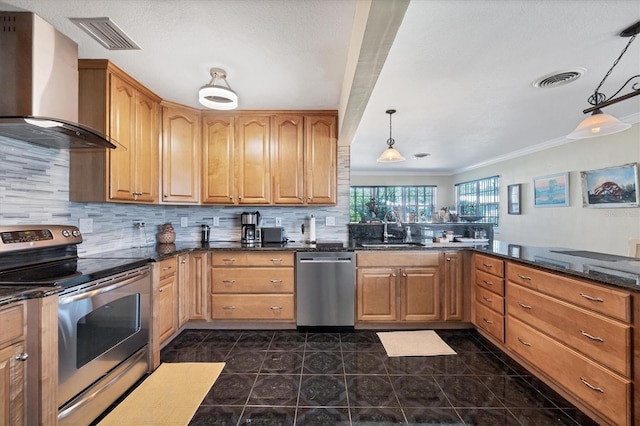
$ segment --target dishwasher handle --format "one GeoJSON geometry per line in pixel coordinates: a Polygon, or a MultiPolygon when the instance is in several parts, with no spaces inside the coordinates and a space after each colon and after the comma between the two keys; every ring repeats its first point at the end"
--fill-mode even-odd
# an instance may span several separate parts
{"type": "Polygon", "coordinates": [[[348,257],[324,258],[305,257],[307,258],[300,258],[299,261],[301,263],[352,263],[353,259],[348,257]]]}

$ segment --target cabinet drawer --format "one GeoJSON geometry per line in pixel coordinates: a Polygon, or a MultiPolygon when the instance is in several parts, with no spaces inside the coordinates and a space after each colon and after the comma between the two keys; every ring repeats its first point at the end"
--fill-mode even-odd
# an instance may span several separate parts
{"type": "Polygon", "coordinates": [[[288,295],[263,294],[241,295],[224,295],[216,294],[211,297],[212,319],[219,320],[294,320],[294,295],[288,295]]]}
{"type": "Polygon", "coordinates": [[[475,283],[479,286],[483,288],[487,289],[501,296],[504,296],[504,279],[495,276],[478,269],[475,269],[475,283]]]}
{"type": "Polygon", "coordinates": [[[211,289],[212,293],[293,293],[294,289],[294,272],[293,268],[261,268],[217,268],[212,271],[211,284],[211,289]]]}
{"type": "Polygon", "coordinates": [[[628,425],[630,415],[631,385],[630,381],[608,370],[551,338],[537,331],[509,314],[507,333],[507,346],[542,371],[551,377],[560,385],[617,425],[628,425]]]}
{"type": "Polygon", "coordinates": [[[504,316],[504,298],[496,294],[485,289],[480,287],[476,287],[475,292],[476,298],[476,302],[480,304],[490,308],[500,314],[504,316]]]}
{"type": "Polygon", "coordinates": [[[504,261],[500,259],[482,255],[479,254],[475,254],[475,259],[474,261],[476,269],[486,272],[499,277],[504,277],[504,261]]]}
{"type": "Polygon", "coordinates": [[[501,342],[504,343],[504,317],[492,310],[478,303],[475,303],[475,320],[474,324],[492,335],[501,342]]]}
{"type": "Polygon", "coordinates": [[[393,267],[424,266],[439,266],[441,257],[439,252],[411,251],[383,251],[381,252],[358,252],[356,255],[356,261],[357,267],[393,267]]]}
{"type": "Polygon", "coordinates": [[[509,282],[507,286],[507,305],[508,313],[514,316],[574,349],[627,377],[631,374],[630,352],[631,342],[631,330],[629,326],[603,316],[599,315],[509,282]]]}
{"type": "Polygon", "coordinates": [[[245,252],[240,251],[236,252],[229,252],[211,253],[211,266],[215,267],[222,266],[243,266],[270,267],[287,266],[292,267],[294,264],[294,253],[290,252],[245,252]]]}
{"type": "Polygon", "coordinates": [[[5,307],[0,310],[0,330],[3,330],[0,334],[0,345],[23,337],[24,336],[25,320],[25,307],[24,303],[14,303],[5,307]]]}
{"type": "Polygon", "coordinates": [[[630,295],[624,292],[587,283],[555,274],[549,273],[514,263],[509,263],[507,269],[508,279],[523,286],[528,287],[588,309],[630,323],[630,295]]]}
{"type": "Polygon", "coordinates": [[[159,270],[160,278],[162,278],[172,274],[175,274],[177,269],[177,262],[176,257],[172,257],[163,260],[159,262],[159,270]]]}

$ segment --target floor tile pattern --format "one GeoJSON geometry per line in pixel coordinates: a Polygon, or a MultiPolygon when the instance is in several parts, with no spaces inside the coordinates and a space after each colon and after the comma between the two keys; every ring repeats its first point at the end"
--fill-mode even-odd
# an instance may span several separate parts
{"type": "Polygon", "coordinates": [[[438,334],[456,351],[457,355],[426,357],[388,357],[375,332],[366,330],[343,333],[317,333],[288,330],[266,331],[204,330],[185,330],[161,351],[162,362],[226,362],[226,367],[202,403],[190,424],[195,425],[417,425],[595,425],[591,420],[508,358],[473,330],[437,330],[438,334]]]}

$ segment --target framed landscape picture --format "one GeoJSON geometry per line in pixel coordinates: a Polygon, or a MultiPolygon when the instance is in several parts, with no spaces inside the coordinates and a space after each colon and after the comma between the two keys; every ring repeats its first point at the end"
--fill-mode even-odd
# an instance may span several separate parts
{"type": "Polygon", "coordinates": [[[639,207],[637,190],[638,184],[638,167],[637,163],[631,163],[625,165],[589,171],[581,171],[583,207],[598,208],[639,207]]]}
{"type": "Polygon", "coordinates": [[[558,207],[569,206],[569,173],[567,172],[533,178],[534,193],[534,207],[558,207]]]}

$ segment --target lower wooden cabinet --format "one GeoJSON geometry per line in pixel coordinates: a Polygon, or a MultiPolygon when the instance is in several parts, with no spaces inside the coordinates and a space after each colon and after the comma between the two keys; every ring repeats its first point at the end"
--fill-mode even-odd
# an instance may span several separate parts
{"type": "Polygon", "coordinates": [[[25,324],[26,318],[25,307],[24,303],[14,303],[0,310],[0,324],[2,324],[2,335],[0,339],[0,423],[4,425],[26,425],[26,363],[28,356],[25,352],[25,324]]]}
{"type": "Polygon", "coordinates": [[[264,321],[291,322],[295,321],[294,274],[294,252],[277,252],[256,253],[248,252],[211,252],[210,301],[211,310],[210,317],[213,321],[264,321]]]}
{"type": "Polygon", "coordinates": [[[178,328],[179,328],[185,325],[189,319],[190,279],[190,272],[189,253],[184,253],[177,256],[177,271],[178,293],[178,328]]]}
{"type": "Polygon", "coordinates": [[[205,252],[193,252],[189,254],[189,274],[188,297],[184,297],[188,304],[188,315],[190,320],[207,320],[209,317],[209,278],[209,253],[205,252]]]}
{"type": "Polygon", "coordinates": [[[158,318],[157,322],[159,342],[161,344],[178,330],[178,298],[177,261],[176,257],[174,257],[160,261],[160,280],[155,302],[158,307],[158,318]]]}

